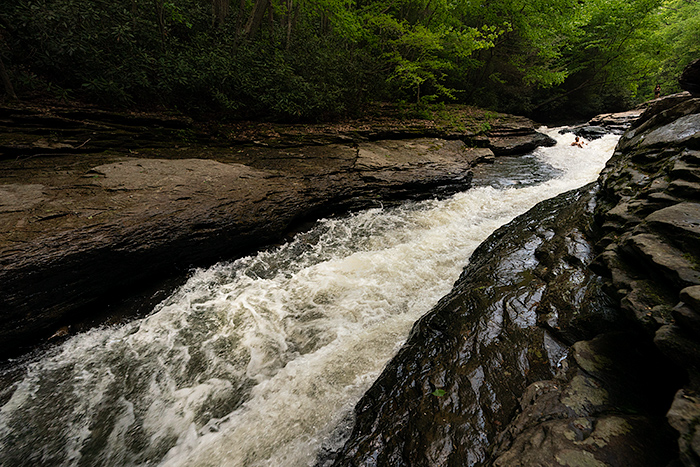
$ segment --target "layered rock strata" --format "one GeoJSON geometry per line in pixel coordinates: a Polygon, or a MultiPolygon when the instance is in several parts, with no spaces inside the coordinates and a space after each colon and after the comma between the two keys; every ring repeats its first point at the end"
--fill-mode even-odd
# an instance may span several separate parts
{"type": "Polygon", "coordinates": [[[687,96],[671,105],[648,110],[635,127],[626,132],[598,182],[543,203],[493,234],[474,254],[452,292],[415,326],[406,344],[358,404],[354,431],[342,450],[332,458],[321,459],[320,465],[462,466],[599,465],[658,466],[680,461],[685,465],[700,465],[700,292],[700,100],[687,96]]]}
{"type": "Polygon", "coordinates": [[[420,126],[407,133],[398,127],[379,126],[300,137],[291,126],[262,142],[254,134],[220,141],[197,132],[187,119],[94,112],[0,109],[4,126],[0,134],[0,357],[17,353],[86,316],[104,314],[102,310],[142,289],[141,300],[134,301],[134,307],[145,307],[162,298],[161,278],[182,277],[190,267],[231,259],[277,241],[301,223],[331,213],[401,199],[450,193],[468,188],[474,163],[495,156],[489,145],[513,152],[547,142],[529,120],[511,116],[493,126],[499,138],[473,133],[454,134],[423,127],[423,134],[441,133],[442,137],[420,137],[420,126]]]}

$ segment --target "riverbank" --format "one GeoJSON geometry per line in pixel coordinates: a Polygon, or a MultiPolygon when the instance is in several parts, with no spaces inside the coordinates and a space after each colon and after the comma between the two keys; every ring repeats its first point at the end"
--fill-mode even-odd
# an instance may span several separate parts
{"type": "Polygon", "coordinates": [[[695,466],[700,462],[700,332],[700,229],[700,99],[687,93],[656,101],[622,137],[598,181],[544,202],[497,231],[477,249],[451,293],[415,324],[408,341],[356,406],[354,431],[343,448],[321,465],[446,465],[503,466],[558,465],[695,466]]]}
{"type": "Polygon", "coordinates": [[[3,125],[0,135],[0,328],[1,356],[15,355],[55,335],[69,335],[79,322],[94,323],[117,315],[144,312],[162,297],[164,281],[182,279],[190,268],[235,258],[276,242],[318,217],[402,199],[446,195],[469,187],[472,166],[503,154],[519,154],[553,142],[535,130],[538,125],[528,119],[465,107],[453,107],[432,114],[432,119],[419,119],[385,110],[366,119],[327,125],[277,125],[260,123],[204,124],[177,115],[116,113],[84,108],[23,106],[0,108],[3,125]]]}
{"type": "Polygon", "coordinates": [[[5,427],[8,462],[27,458],[60,464],[66,458],[65,439],[75,440],[71,453],[80,452],[81,462],[126,465],[148,462],[172,465],[237,465],[252,464],[296,466],[313,464],[314,457],[338,446],[355,404],[406,338],[413,323],[449,292],[474,250],[491,232],[545,199],[595,180],[610,156],[618,137],[608,135],[581,148],[572,147],[573,135],[559,133],[559,129],[545,129],[545,133],[561,143],[524,156],[507,156],[474,168],[472,188],[440,200],[434,198],[369,209],[322,220],[284,244],[232,261],[193,271],[186,283],[144,317],[113,326],[100,326],[14,363],[16,378],[7,377],[10,367],[2,373],[0,397],[5,403],[0,425],[5,427]]]}

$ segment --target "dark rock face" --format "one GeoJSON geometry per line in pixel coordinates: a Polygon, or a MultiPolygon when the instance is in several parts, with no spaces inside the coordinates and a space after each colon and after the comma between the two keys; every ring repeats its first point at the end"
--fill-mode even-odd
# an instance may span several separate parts
{"type": "Polygon", "coordinates": [[[689,382],[677,394],[668,415],[669,423],[679,431],[680,458],[685,465],[698,465],[700,461],[700,446],[694,440],[696,427],[700,419],[700,402],[694,396],[700,389],[700,308],[696,299],[700,278],[700,99],[687,99],[681,103],[645,119],[641,125],[627,133],[620,142],[613,162],[602,175],[603,196],[599,216],[606,234],[601,241],[601,260],[610,272],[611,281],[622,310],[629,318],[643,327],[659,349],[679,367],[685,370],[689,382]]]}
{"type": "Polygon", "coordinates": [[[700,59],[699,59],[692,62],[685,67],[684,70],[679,79],[679,84],[682,89],[691,93],[693,97],[700,97],[700,59]]]}
{"type": "MultiPolygon", "coordinates": [[[[157,279],[184,274],[188,268],[235,257],[277,241],[301,222],[342,210],[371,206],[387,201],[452,193],[469,187],[472,166],[478,161],[493,156],[487,135],[479,139],[472,133],[441,138],[420,136],[440,132],[433,128],[362,128],[304,138],[301,145],[293,132],[263,141],[242,139],[218,141],[196,132],[186,119],[121,115],[101,112],[0,110],[5,126],[0,129],[0,358],[46,338],[81,316],[92,315],[108,304],[157,279]],[[379,136],[395,139],[369,140],[379,136]]],[[[518,144],[539,139],[534,122],[522,118],[501,116],[497,128],[518,133],[518,144]]]]}
{"type": "MultiPolygon", "coordinates": [[[[378,380],[357,405],[355,431],[334,465],[483,465],[490,457],[489,449],[496,441],[498,432],[507,425],[517,406],[517,394],[522,394],[531,382],[550,379],[559,371],[562,358],[566,356],[565,346],[554,338],[550,328],[537,328],[537,306],[551,294],[544,276],[547,272],[536,256],[557,228],[552,209],[564,209],[577,199],[591,194],[575,193],[540,205],[533,216],[523,217],[502,228],[478,249],[452,292],[439,303],[436,309],[416,324],[406,345],[391,362],[378,380]],[[495,256],[503,261],[491,261],[495,256]]],[[[579,230],[569,230],[570,240],[577,244],[583,235],[579,230]]],[[[573,266],[578,269],[581,258],[572,259],[573,266]]],[[[552,317],[552,323],[559,326],[559,314],[552,317]]],[[[587,262],[584,248],[580,253],[587,262]]]]}
{"type": "Polygon", "coordinates": [[[453,466],[607,465],[660,466],[679,458],[684,465],[700,465],[700,215],[700,99],[686,98],[664,110],[648,110],[641,123],[624,135],[598,183],[545,202],[498,231],[477,250],[452,292],[415,326],[409,340],[357,406],[354,432],[332,465],[453,466]]]}
{"type": "Polygon", "coordinates": [[[574,128],[572,132],[576,135],[584,138],[590,140],[598,139],[611,132],[606,128],[602,126],[590,125],[585,125],[574,128]]]}
{"type": "Polygon", "coordinates": [[[588,126],[601,127],[605,128],[609,132],[616,134],[623,134],[633,123],[637,121],[640,116],[645,110],[641,108],[630,110],[630,111],[598,115],[590,120],[587,124],[588,126]]]}
{"type": "Polygon", "coordinates": [[[590,231],[595,187],[589,186],[538,205],[533,211],[502,228],[476,251],[452,293],[414,327],[410,339],[357,406],[355,431],[333,465],[453,466],[470,465],[564,465],[568,462],[599,461],[614,465],[664,465],[673,450],[671,429],[664,424],[664,411],[648,402],[660,398],[668,403],[673,395],[647,382],[643,374],[651,368],[668,377],[653,346],[628,329],[604,291],[605,281],[588,268],[594,257],[590,231]]]}

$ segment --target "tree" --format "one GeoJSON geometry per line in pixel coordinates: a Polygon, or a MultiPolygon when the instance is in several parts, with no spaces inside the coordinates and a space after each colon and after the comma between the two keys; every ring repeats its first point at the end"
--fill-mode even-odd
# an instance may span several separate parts
{"type": "Polygon", "coordinates": [[[652,33],[649,37],[649,46],[646,50],[645,58],[648,62],[651,69],[643,86],[647,92],[657,83],[661,84],[664,94],[679,91],[677,80],[684,67],[689,63],[700,56],[700,1],[668,0],[663,2],[655,17],[656,21],[652,33]]]}
{"type": "Polygon", "coordinates": [[[698,2],[685,0],[396,0],[241,0],[233,9],[230,0],[130,0],[110,2],[99,0],[16,0],[0,10],[0,23],[13,26],[0,60],[9,67],[2,78],[13,77],[24,86],[40,87],[107,105],[167,105],[195,112],[215,110],[238,117],[291,119],[323,117],[361,109],[364,103],[373,100],[428,102],[457,101],[517,113],[551,114],[574,107],[583,114],[622,107],[649,94],[657,81],[670,92],[679,69],[698,53],[700,12],[698,2]]]}
{"type": "Polygon", "coordinates": [[[3,84],[5,93],[9,98],[13,100],[17,100],[17,97],[9,75],[6,68],[2,57],[2,53],[5,48],[6,50],[6,42],[4,38],[6,34],[6,28],[4,24],[0,24],[0,79],[2,79],[3,84]]]}

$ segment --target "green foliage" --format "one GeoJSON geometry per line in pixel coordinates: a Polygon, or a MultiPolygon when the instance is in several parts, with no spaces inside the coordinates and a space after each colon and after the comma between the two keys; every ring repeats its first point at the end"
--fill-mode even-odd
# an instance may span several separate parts
{"type": "Polygon", "coordinates": [[[655,22],[647,41],[648,47],[642,51],[650,69],[641,86],[640,93],[645,97],[650,99],[653,95],[653,88],[656,83],[660,84],[664,94],[680,91],[676,80],[685,66],[692,61],[700,57],[700,3],[696,1],[676,0],[664,1],[654,17],[655,22]]]}
{"type": "Polygon", "coordinates": [[[392,2],[335,0],[248,0],[242,4],[221,0],[17,0],[0,9],[0,53],[20,91],[41,88],[50,95],[63,99],[80,98],[110,106],[171,106],[193,113],[222,112],[234,118],[315,119],[361,111],[365,103],[377,100],[416,102],[414,111],[429,117],[431,104],[453,101],[518,113],[581,115],[624,107],[652,97],[654,84],[660,83],[665,93],[677,90],[675,81],[683,66],[700,55],[700,2],[684,0],[475,0],[456,2],[449,0],[396,0],[392,2]]]}

